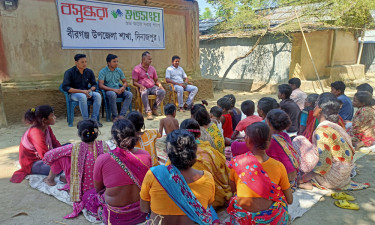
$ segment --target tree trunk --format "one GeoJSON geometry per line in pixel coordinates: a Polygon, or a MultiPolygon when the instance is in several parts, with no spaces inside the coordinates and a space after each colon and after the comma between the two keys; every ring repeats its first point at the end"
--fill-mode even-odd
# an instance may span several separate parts
{"type": "Polygon", "coordinates": [[[261,36],[259,36],[256,42],[253,46],[245,55],[238,57],[232,61],[232,62],[226,70],[217,88],[218,90],[222,90],[223,89],[223,85],[224,81],[229,73],[233,66],[241,60],[245,58],[252,53],[259,44],[262,39],[268,31],[267,29],[261,36]]]}

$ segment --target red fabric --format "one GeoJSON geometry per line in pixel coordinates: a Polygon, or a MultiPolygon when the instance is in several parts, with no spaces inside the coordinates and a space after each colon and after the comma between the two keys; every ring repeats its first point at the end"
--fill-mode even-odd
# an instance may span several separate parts
{"type": "MultiPolygon", "coordinates": [[[[25,148],[21,143],[19,149],[19,162],[21,166],[21,169],[15,172],[10,180],[11,182],[16,183],[20,183],[26,176],[30,174],[33,163],[44,158],[44,154],[49,150],[46,141],[45,133],[37,127],[31,127],[28,136],[29,141],[34,145],[35,151],[25,148]]],[[[52,142],[53,148],[61,147],[61,145],[53,133],[52,129],[48,126],[49,131],[52,142]]]]}
{"type": "Polygon", "coordinates": [[[224,133],[224,137],[229,138],[231,138],[233,133],[232,120],[232,116],[229,114],[224,114],[225,122],[222,127],[224,133]]]}
{"type": "Polygon", "coordinates": [[[345,131],[346,129],[345,123],[342,117],[340,115],[339,118],[338,125],[340,125],[345,131]]]}
{"type": "Polygon", "coordinates": [[[312,141],[312,137],[315,130],[316,119],[313,115],[313,110],[310,110],[308,114],[308,116],[306,124],[306,128],[304,132],[303,131],[303,136],[305,136],[311,143],[312,141]]]}
{"type": "Polygon", "coordinates": [[[260,117],[256,115],[251,115],[253,116],[249,116],[239,122],[236,127],[235,130],[241,132],[241,131],[245,131],[248,126],[256,122],[261,122],[263,119],[260,117]]]}
{"type": "MultiPolygon", "coordinates": [[[[110,188],[120,186],[134,184],[132,180],[126,173],[111,156],[108,152],[99,156],[98,157],[95,163],[94,170],[94,181],[103,181],[106,188],[110,188]]],[[[152,166],[151,161],[151,156],[147,151],[143,150],[138,150],[134,155],[139,159],[149,168],[152,166]]]]}

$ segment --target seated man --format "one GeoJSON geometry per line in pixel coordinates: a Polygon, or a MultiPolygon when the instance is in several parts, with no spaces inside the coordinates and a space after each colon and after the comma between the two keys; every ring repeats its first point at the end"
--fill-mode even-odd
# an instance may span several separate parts
{"type": "Polygon", "coordinates": [[[353,117],[354,112],[354,108],[353,107],[352,102],[344,93],[346,86],[342,81],[337,81],[332,83],[331,84],[331,93],[335,95],[342,103],[342,106],[339,112],[339,114],[345,122],[346,121],[351,121],[353,117]]]}
{"type": "Polygon", "coordinates": [[[118,115],[116,100],[119,97],[124,99],[122,109],[121,107],[120,116],[125,116],[128,109],[132,101],[133,94],[129,91],[126,91],[126,88],[128,85],[123,72],[118,66],[118,57],[112,54],[108,54],[106,59],[107,63],[107,67],[104,67],[99,73],[99,77],[98,79],[100,88],[106,91],[106,97],[112,113],[112,118],[115,119],[118,115]],[[123,84],[120,88],[120,79],[123,84]]]}
{"type": "Polygon", "coordinates": [[[307,98],[307,94],[300,89],[301,84],[301,80],[298,78],[293,78],[288,81],[289,86],[292,88],[292,93],[290,97],[290,99],[291,99],[299,106],[300,110],[303,110],[304,106],[305,99],[307,98]]]}
{"type": "Polygon", "coordinates": [[[167,83],[170,83],[174,85],[175,90],[177,93],[179,108],[178,112],[179,111],[183,111],[192,105],[193,101],[194,98],[198,91],[198,87],[191,85],[188,84],[188,80],[187,76],[182,67],[179,66],[180,61],[180,57],[178,56],[173,56],[172,59],[172,65],[167,68],[165,77],[167,83]],[[190,92],[189,96],[185,104],[183,104],[183,92],[186,91],[190,92]]]}
{"type": "Polygon", "coordinates": [[[155,68],[151,66],[152,60],[151,54],[147,51],[142,54],[142,61],[140,65],[135,66],[132,72],[133,85],[140,89],[141,97],[144,106],[146,111],[148,120],[153,120],[152,114],[158,116],[157,110],[164,98],[166,93],[161,83],[158,78],[155,68]],[[152,107],[152,111],[149,104],[148,97],[149,94],[153,95],[157,95],[156,101],[152,107]]]}
{"type": "Polygon", "coordinates": [[[290,127],[287,130],[288,135],[294,135],[294,133],[298,131],[298,124],[299,122],[298,118],[300,113],[300,109],[298,105],[292,100],[290,98],[291,92],[292,94],[292,89],[289,85],[285,84],[282,84],[278,86],[278,98],[282,100],[280,103],[280,108],[287,113],[292,123],[290,127]]]}
{"type": "MultiPolygon", "coordinates": [[[[92,98],[93,102],[93,110],[91,118],[97,120],[99,113],[102,100],[101,95],[97,92],[95,92],[96,88],[96,81],[95,76],[92,70],[87,68],[87,62],[86,55],[82,54],[75,54],[74,58],[76,66],[69,69],[64,73],[64,78],[62,86],[63,90],[71,93],[71,100],[79,102],[79,106],[83,119],[89,119],[87,100],[92,98]],[[92,86],[89,88],[89,84],[92,86]]],[[[98,120],[99,127],[102,127],[102,125],[98,120]]]]}

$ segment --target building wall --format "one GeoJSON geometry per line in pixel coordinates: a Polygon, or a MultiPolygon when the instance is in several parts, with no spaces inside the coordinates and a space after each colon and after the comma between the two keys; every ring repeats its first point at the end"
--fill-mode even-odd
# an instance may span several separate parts
{"type": "MultiPolygon", "coordinates": [[[[333,40],[334,30],[325,30],[323,31],[316,31],[305,34],[308,45],[318,73],[321,78],[327,78],[331,76],[329,67],[331,64],[331,57],[333,46],[333,40]]],[[[308,50],[304,41],[301,33],[296,33],[292,34],[293,40],[292,58],[290,68],[290,77],[299,77],[306,80],[315,80],[317,79],[315,71],[309,55],[308,50]]],[[[334,49],[333,66],[351,65],[356,63],[358,48],[358,42],[353,33],[345,31],[337,31],[336,42],[334,49]]]]}
{"type": "MultiPolygon", "coordinates": [[[[66,69],[74,65],[73,56],[77,53],[83,53],[87,55],[88,61],[88,67],[93,69],[96,74],[100,69],[106,65],[105,58],[108,53],[112,53],[119,56],[120,66],[129,77],[134,66],[140,63],[142,50],[62,50],[61,43],[60,29],[55,0],[29,0],[18,2],[18,8],[12,12],[7,12],[1,9],[0,18],[0,41],[3,45],[0,44],[0,56],[4,53],[6,64],[0,62],[0,80],[16,80],[14,81],[33,79],[40,76],[42,80],[61,80],[63,74],[66,69]]],[[[164,8],[165,23],[166,46],[166,50],[151,50],[153,57],[153,64],[163,78],[166,69],[170,64],[172,55],[178,55],[182,58],[181,65],[189,75],[196,76],[200,76],[199,67],[198,48],[199,44],[197,36],[198,32],[198,7],[197,3],[183,0],[148,0],[147,6],[164,8]]],[[[113,2],[136,5],[143,4],[143,1],[135,0],[118,0],[113,2]]]]}
{"type": "MultiPolygon", "coordinates": [[[[292,45],[289,39],[284,36],[279,36],[267,35],[262,39],[260,43],[250,55],[233,66],[227,76],[228,79],[253,79],[253,83],[272,84],[286,82],[288,79],[292,45]]],[[[200,46],[201,72],[203,77],[222,78],[226,70],[235,58],[243,55],[250,50],[257,40],[258,37],[238,38],[232,37],[209,40],[200,39],[200,46]]]]}
{"type": "Polygon", "coordinates": [[[375,43],[364,43],[361,60],[361,64],[364,64],[365,66],[365,71],[368,72],[375,73],[375,43]]]}

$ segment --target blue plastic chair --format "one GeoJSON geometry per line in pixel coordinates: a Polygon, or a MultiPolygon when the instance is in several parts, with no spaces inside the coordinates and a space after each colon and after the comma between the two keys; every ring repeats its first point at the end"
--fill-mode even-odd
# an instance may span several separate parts
{"type": "MultiPolygon", "coordinates": [[[[98,90],[100,90],[103,96],[104,103],[106,114],[106,121],[109,122],[111,121],[112,113],[110,106],[107,101],[106,96],[105,90],[98,88],[98,90]]],[[[121,109],[122,108],[118,106],[120,105],[121,107],[121,103],[125,100],[123,98],[117,97],[116,100],[118,112],[119,113],[121,109]]],[[[129,107],[129,111],[132,111],[132,104],[130,104],[129,107]]],[[[127,87],[126,89],[127,91],[131,91],[130,87],[127,87]]],[[[119,85],[120,88],[123,86],[119,85]]],[[[103,113],[102,114],[103,116],[103,113]]]]}
{"type": "MultiPolygon", "coordinates": [[[[67,92],[62,89],[62,84],[59,86],[59,90],[64,94],[66,102],[67,112],[67,118],[68,126],[71,127],[73,126],[74,116],[74,111],[75,107],[79,105],[79,103],[80,102],[71,100],[71,96],[70,93],[67,92]]],[[[90,114],[90,105],[93,105],[93,101],[92,99],[88,99],[87,103],[88,105],[88,111],[90,114]]],[[[99,120],[99,114],[97,120],[98,122],[99,120]]]]}

